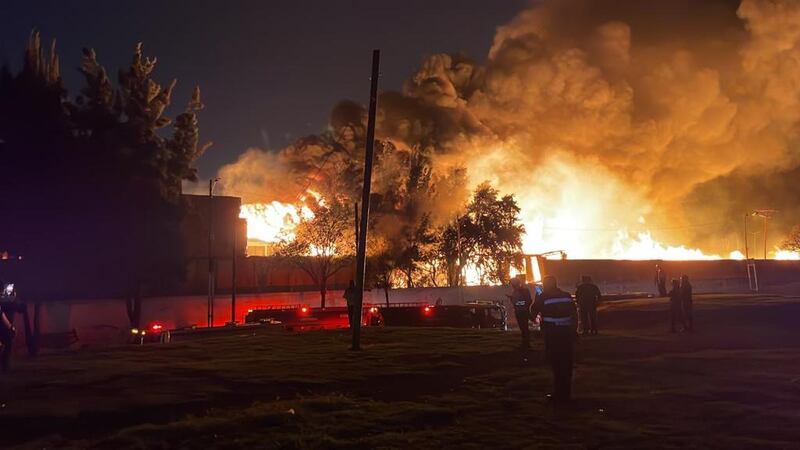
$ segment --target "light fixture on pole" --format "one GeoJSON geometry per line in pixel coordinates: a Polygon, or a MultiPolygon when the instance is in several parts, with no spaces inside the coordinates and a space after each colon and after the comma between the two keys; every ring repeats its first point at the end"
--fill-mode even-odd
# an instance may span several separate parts
{"type": "Polygon", "coordinates": [[[763,259],[766,260],[767,258],[767,240],[768,222],[772,217],[779,210],[769,209],[756,209],[758,210],[753,210],[751,214],[752,216],[761,217],[764,219],[764,228],[763,232],[764,236],[764,255],[763,259]]]}

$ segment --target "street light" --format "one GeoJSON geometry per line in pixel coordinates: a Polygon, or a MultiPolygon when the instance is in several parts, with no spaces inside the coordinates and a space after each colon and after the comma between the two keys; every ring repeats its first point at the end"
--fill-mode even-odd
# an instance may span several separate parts
{"type": "MultiPolygon", "coordinates": [[[[779,210],[769,209],[758,209],[747,212],[744,216],[744,227],[745,249],[745,255],[746,259],[749,259],[748,237],[747,226],[747,221],[748,217],[760,217],[764,219],[764,228],[763,232],[764,236],[764,259],[767,260],[767,241],[768,221],[779,210]]],[[[755,239],[754,241],[754,252],[755,250],[755,239]]]]}

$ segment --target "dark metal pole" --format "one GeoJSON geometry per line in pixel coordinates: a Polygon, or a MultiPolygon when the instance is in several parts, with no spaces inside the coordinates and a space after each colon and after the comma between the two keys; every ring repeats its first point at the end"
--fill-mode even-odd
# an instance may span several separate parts
{"type": "Polygon", "coordinates": [[[360,350],[361,319],[365,276],[366,246],[370,202],[371,182],[373,166],[374,148],[375,120],[377,105],[377,95],[379,72],[380,49],[373,49],[371,83],[366,142],[365,162],[359,235],[358,240],[356,266],[356,303],[355,320],[353,325],[351,350],[360,350]]]}
{"type": "Polygon", "coordinates": [[[354,218],[355,234],[355,238],[356,254],[358,251],[360,234],[359,233],[359,219],[358,202],[354,202],[354,218]]]}
{"type": "Polygon", "coordinates": [[[207,323],[208,327],[212,327],[213,323],[213,258],[213,189],[214,179],[209,179],[208,202],[208,274],[208,288],[207,311],[207,323]]]}
{"type": "Polygon", "coordinates": [[[745,255],[747,261],[749,258],[749,250],[748,241],[749,239],[747,229],[747,219],[749,214],[745,212],[744,219],[744,233],[745,255]]]}
{"type": "Polygon", "coordinates": [[[764,214],[764,260],[768,259],[767,258],[767,230],[768,216],[764,214]]]}
{"type": "Polygon", "coordinates": [[[237,243],[237,235],[236,230],[238,223],[234,222],[233,233],[232,258],[232,273],[231,296],[231,325],[235,325],[236,321],[236,263],[237,253],[236,249],[237,243]]]}
{"type": "Polygon", "coordinates": [[[208,319],[208,327],[213,327],[213,317],[215,290],[215,261],[213,255],[214,234],[213,230],[214,226],[213,189],[216,182],[219,181],[219,178],[212,178],[209,180],[208,203],[208,209],[209,215],[208,220],[209,224],[208,237],[208,303],[207,307],[208,319]]]}

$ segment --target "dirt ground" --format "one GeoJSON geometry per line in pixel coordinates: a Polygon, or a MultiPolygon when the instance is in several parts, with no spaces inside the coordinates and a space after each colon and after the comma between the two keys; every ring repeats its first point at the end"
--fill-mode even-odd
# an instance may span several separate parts
{"type": "Polygon", "coordinates": [[[800,448],[800,298],[754,296],[700,296],[695,303],[696,333],[669,334],[667,306],[664,300],[632,300],[603,305],[600,315],[601,335],[583,338],[578,343],[573,405],[553,410],[543,398],[550,389],[550,374],[542,359],[542,342],[537,338],[529,355],[517,351],[519,333],[480,330],[389,328],[365,330],[363,352],[348,352],[349,333],[343,330],[294,333],[272,330],[250,330],[168,344],[80,350],[15,361],[14,373],[0,379],[0,446],[11,445],[20,448],[466,448],[800,448]]]}

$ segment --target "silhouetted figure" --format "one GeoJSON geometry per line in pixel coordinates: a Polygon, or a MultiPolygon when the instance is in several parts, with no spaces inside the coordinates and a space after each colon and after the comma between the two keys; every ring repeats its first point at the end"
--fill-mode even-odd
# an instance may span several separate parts
{"type": "Polygon", "coordinates": [[[570,294],[558,288],[556,277],[548,276],[543,279],[543,289],[541,294],[536,296],[531,311],[531,316],[535,318],[537,314],[541,313],[546,356],[551,366],[554,379],[554,391],[551,398],[557,402],[563,402],[571,399],[571,393],[574,352],[574,344],[576,336],[577,316],[576,306],[570,294]]]}
{"type": "Polygon", "coordinates": [[[678,279],[672,279],[672,288],[668,293],[670,301],[670,333],[676,333],[676,323],[680,323],[684,330],[686,326],[683,316],[681,301],[680,283],[678,279]]]}
{"type": "Polygon", "coordinates": [[[508,296],[511,300],[517,322],[521,332],[521,349],[530,349],[530,336],[529,321],[531,317],[530,312],[530,308],[533,302],[528,288],[518,277],[511,280],[512,293],[508,296]]]}
{"type": "Polygon", "coordinates": [[[661,265],[656,265],[655,281],[658,291],[660,297],[664,297],[667,296],[667,291],[666,287],[667,277],[666,272],[659,266],[661,265]]]}
{"type": "Polygon", "coordinates": [[[598,334],[597,321],[597,307],[601,298],[601,293],[599,288],[592,281],[591,277],[585,275],[581,277],[581,283],[577,286],[575,297],[580,310],[582,327],[582,333],[585,335],[590,333],[594,335],[598,334]]]}
{"type": "Polygon", "coordinates": [[[11,351],[14,346],[14,337],[18,333],[14,326],[14,314],[21,311],[24,305],[20,305],[8,297],[3,297],[0,301],[0,369],[5,374],[11,367],[11,351]]]}
{"type": "Polygon", "coordinates": [[[348,317],[349,327],[352,329],[357,319],[355,316],[356,314],[356,287],[354,281],[350,279],[348,287],[344,291],[343,297],[346,301],[347,308],[348,312],[348,317]]]}
{"type": "Polygon", "coordinates": [[[687,275],[682,275],[680,285],[680,296],[682,313],[686,328],[690,332],[694,332],[693,321],[693,299],[692,286],[687,275]]]}

